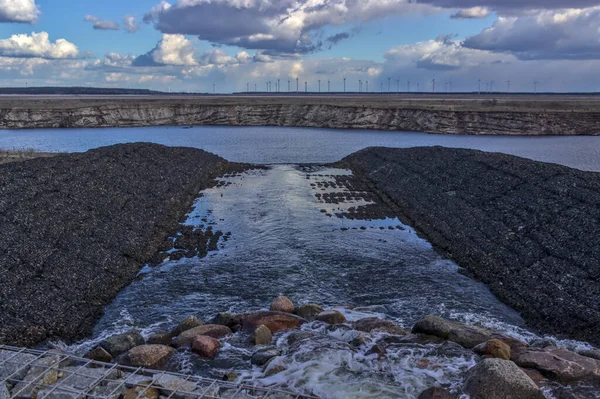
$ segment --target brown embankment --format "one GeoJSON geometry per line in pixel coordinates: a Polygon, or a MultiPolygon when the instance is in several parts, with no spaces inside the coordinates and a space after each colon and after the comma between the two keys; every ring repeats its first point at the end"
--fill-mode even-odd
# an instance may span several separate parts
{"type": "Polygon", "coordinates": [[[375,95],[366,96],[354,95],[309,96],[229,96],[99,97],[7,97],[0,99],[0,129],[42,128],[117,127],[188,125],[276,126],[403,131],[414,131],[445,134],[534,135],[600,135],[600,98],[593,96],[487,96],[375,95]]]}

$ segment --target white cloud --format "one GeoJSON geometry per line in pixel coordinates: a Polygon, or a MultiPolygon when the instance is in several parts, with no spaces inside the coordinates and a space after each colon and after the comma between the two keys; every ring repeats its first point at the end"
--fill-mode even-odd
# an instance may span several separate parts
{"type": "Polygon", "coordinates": [[[547,10],[510,17],[500,17],[491,28],[485,29],[481,33],[467,38],[464,43],[464,47],[514,54],[521,59],[600,59],[600,6],[582,9],[547,10]]]}
{"type": "Polygon", "coordinates": [[[12,22],[31,23],[35,23],[38,17],[41,13],[38,7],[35,3],[35,0],[0,0],[0,22],[12,22]]]}
{"type": "Polygon", "coordinates": [[[488,17],[490,14],[490,10],[486,7],[470,7],[472,8],[459,9],[456,13],[452,14],[451,19],[480,19],[488,17]]]}
{"type": "Polygon", "coordinates": [[[137,17],[133,15],[128,15],[123,18],[123,25],[125,30],[130,33],[134,33],[140,29],[140,27],[137,21],[137,17]]]}
{"type": "Polygon", "coordinates": [[[164,65],[169,65],[188,66],[198,64],[195,58],[196,49],[190,40],[186,39],[184,35],[174,34],[163,34],[162,40],[158,42],[157,46],[153,50],[137,59],[136,62],[138,66],[148,66],[153,64],[164,65]]]}
{"type": "Polygon", "coordinates": [[[107,73],[104,78],[105,82],[111,83],[120,82],[126,82],[130,81],[130,77],[124,74],[120,73],[107,73]]]}
{"type": "Polygon", "coordinates": [[[22,34],[13,35],[9,39],[0,40],[0,55],[11,57],[36,57],[48,59],[55,59],[76,58],[79,52],[76,45],[64,39],[58,39],[53,43],[49,40],[49,36],[47,32],[42,32],[38,33],[32,32],[32,35],[22,34]]]}

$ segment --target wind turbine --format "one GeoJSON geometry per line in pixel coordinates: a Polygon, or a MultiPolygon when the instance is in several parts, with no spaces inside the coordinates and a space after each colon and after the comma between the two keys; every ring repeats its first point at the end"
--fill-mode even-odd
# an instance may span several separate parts
{"type": "Polygon", "coordinates": [[[397,79],[397,91],[399,94],[400,90],[400,79],[397,79]]]}
{"type": "Polygon", "coordinates": [[[305,92],[306,94],[308,92],[307,87],[307,83],[309,82],[305,81],[305,92]]]}
{"type": "Polygon", "coordinates": [[[213,94],[217,93],[216,92],[216,86],[213,82],[213,94]]]}
{"type": "Polygon", "coordinates": [[[298,93],[299,91],[299,78],[296,78],[297,88],[296,92],[298,93]]]}
{"type": "Polygon", "coordinates": [[[435,76],[432,80],[432,92],[435,93],[435,81],[436,83],[435,76]]]}
{"type": "Polygon", "coordinates": [[[391,78],[388,78],[388,93],[391,92],[391,78]]]}
{"type": "Polygon", "coordinates": [[[321,81],[319,78],[318,83],[318,91],[320,94],[321,90],[321,81]]]}
{"type": "Polygon", "coordinates": [[[490,92],[493,92],[493,87],[494,81],[492,81],[494,80],[490,81],[490,92]]]}
{"type": "Polygon", "coordinates": [[[360,80],[358,80],[359,88],[359,93],[363,92],[362,91],[362,81],[360,80]]]}
{"type": "Polygon", "coordinates": [[[407,93],[410,93],[410,88],[411,82],[412,81],[408,80],[407,85],[407,93]]]}
{"type": "Polygon", "coordinates": [[[510,93],[510,86],[511,82],[510,79],[506,81],[507,85],[507,93],[510,93]]]}
{"type": "Polygon", "coordinates": [[[280,92],[280,80],[278,77],[277,82],[277,92],[280,92]]]}
{"type": "Polygon", "coordinates": [[[257,85],[255,82],[255,92],[257,92],[257,85]]]}
{"type": "Polygon", "coordinates": [[[330,92],[330,80],[328,80],[328,92],[330,92]]]}
{"type": "Polygon", "coordinates": [[[369,82],[367,79],[366,84],[366,93],[370,92],[369,91],[369,86],[368,88],[369,82]]]}
{"type": "Polygon", "coordinates": [[[346,91],[346,79],[344,76],[343,80],[344,94],[346,91]]]}
{"type": "Polygon", "coordinates": [[[481,92],[481,79],[478,79],[477,84],[478,82],[478,93],[480,96],[481,92]]]}
{"type": "Polygon", "coordinates": [[[534,94],[538,93],[537,92],[537,86],[539,82],[536,80],[534,80],[534,94]]]}
{"type": "Polygon", "coordinates": [[[288,79],[288,93],[291,92],[291,81],[292,80],[288,79]]]}

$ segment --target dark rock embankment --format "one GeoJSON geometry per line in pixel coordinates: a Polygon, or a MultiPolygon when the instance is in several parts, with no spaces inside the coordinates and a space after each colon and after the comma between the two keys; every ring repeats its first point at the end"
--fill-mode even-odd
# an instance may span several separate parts
{"type": "Polygon", "coordinates": [[[201,150],[184,148],[173,148],[144,143],[119,145],[92,150],[86,153],[65,155],[0,166],[0,344],[31,346],[50,338],[58,338],[69,341],[89,334],[104,307],[119,291],[133,280],[143,264],[154,257],[168,238],[178,231],[180,222],[201,190],[216,184],[215,177],[244,169],[245,165],[230,163],[219,157],[201,150]]]}
{"type": "Polygon", "coordinates": [[[471,275],[487,284],[498,297],[522,313],[528,324],[543,331],[600,344],[600,241],[600,174],[580,171],[557,165],[542,163],[507,155],[486,153],[480,151],[435,147],[406,149],[367,148],[340,161],[340,166],[349,167],[359,179],[366,181],[409,224],[432,243],[440,252],[452,258],[471,275]]]}

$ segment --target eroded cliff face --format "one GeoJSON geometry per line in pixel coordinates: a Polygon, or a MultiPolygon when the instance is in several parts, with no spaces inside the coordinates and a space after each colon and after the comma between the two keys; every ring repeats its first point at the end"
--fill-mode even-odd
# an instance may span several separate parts
{"type": "Polygon", "coordinates": [[[600,112],[523,112],[449,111],[402,108],[382,108],[355,106],[339,106],[319,104],[285,104],[227,105],[187,104],[134,103],[128,104],[91,106],[72,108],[13,108],[0,110],[0,128],[7,129],[36,128],[111,127],[157,126],[166,125],[221,125],[244,126],[276,126],[413,131],[447,134],[538,135],[600,135],[600,112]]]}

